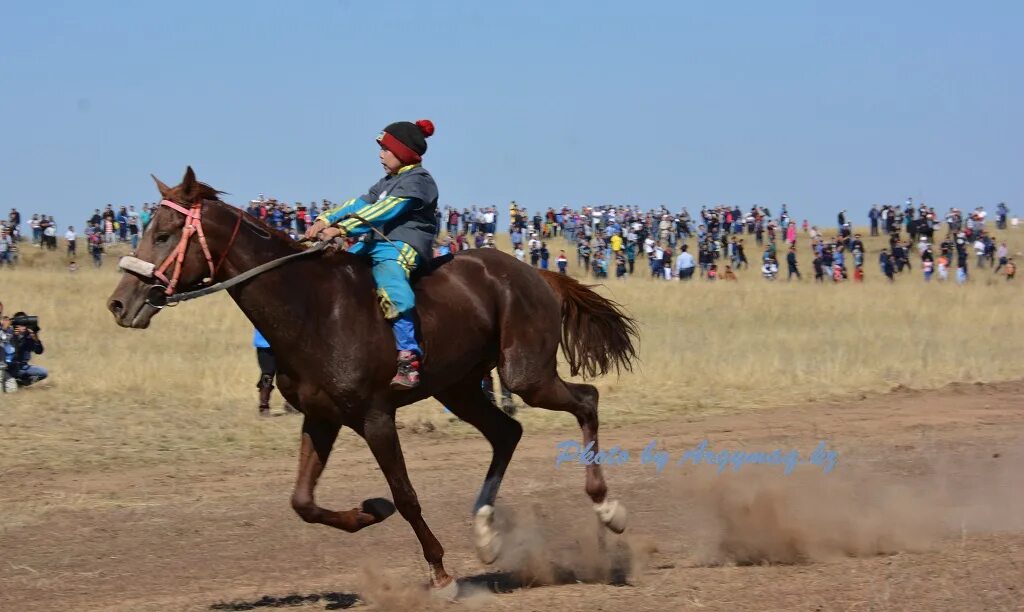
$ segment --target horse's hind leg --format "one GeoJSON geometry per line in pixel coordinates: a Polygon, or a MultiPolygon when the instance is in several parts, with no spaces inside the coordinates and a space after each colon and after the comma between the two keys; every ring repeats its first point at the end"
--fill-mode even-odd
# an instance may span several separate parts
{"type": "Polygon", "coordinates": [[[501,536],[493,527],[494,505],[503,477],[522,434],[522,426],[488,399],[480,384],[480,376],[470,376],[464,381],[435,396],[457,416],[480,431],[492,445],[492,459],[483,484],[474,505],[474,542],[479,558],[486,564],[492,563],[498,556],[501,546],[501,536]]]}
{"type": "Polygon", "coordinates": [[[381,408],[371,408],[366,415],[363,427],[363,434],[385,477],[392,492],[398,511],[411,525],[421,545],[425,558],[431,569],[431,583],[434,588],[443,589],[453,595],[457,590],[457,585],[443,567],[443,548],[423,519],[419,502],[408,475],[396,428],[394,413],[381,408]]]}
{"type": "MultiPolygon", "coordinates": [[[[584,449],[592,443],[589,449],[596,456],[599,451],[598,432],[599,427],[598,414],[598,403],[599,393],[593,385],[564,382],[555,374],[542,383],[529,385],[524,388],[512,388],[512,391],[521,396],[529,405],[554,410],[568,411],[576,417],[582,431],[584,449]]],[[[607,487],[600,463],[590,462],[586,467],[585,489],[594,504],[594,508],[603,524],[616,533],[622,533],[626,525],[626,514],[625,507],[617,501],[607,499],[607,487]]]]}
{"type": "Polygon", "coordinates": [[[342,512],[338,512],[322,508],[315,503],[314,490],[328,459],[340,428],[334,424],[306,416],[303,423],[298,475],[291,501],[292,508],[307,523],[319,523],[350,532],[355,532],[365,527],[382,521],[394,512],[394,507],[386,499],[373,499],[364,501],[361,507],[342,512]]]}

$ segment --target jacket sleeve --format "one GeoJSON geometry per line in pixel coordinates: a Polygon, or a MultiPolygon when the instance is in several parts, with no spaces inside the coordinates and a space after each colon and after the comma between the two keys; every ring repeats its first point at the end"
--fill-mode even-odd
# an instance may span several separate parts
{"type": "Polygon", "coordinates": [[[355,213],[365,216],[363,213],[371,204],[377,202],[381,186],[383,179],[370,187],[367,193],[357,198],[351,199],[336,207],[324,210],[314,221],[322,221],[329,226],[336,224],[347,214],[355,213]]]}
{"type": "Polygon", "coordinates": [[[329,226],[333,225],[343,219],[345,215],[365,209],[371,205],[361,197],[348,200],[342,205],[326,210],[317,217],[315,221],[322,221],[329,226]]]}
{"type": "Polygon", "coordinates": [[[352,200],[337,208],[327,211],[321,216],[328,225],[337,225],[351,235],[359,235],[370,231],[371,226],[379,226],[401,215],[411,207],[418,205],[418,199],[395,196],[370,204],[359,198],[352,200]],[[361,219],[351,218],[342,220],[344,216],[353,213],[365,220],[371,225],[367,226],[361,219]]]}
{"type": "Polygon", "coordinates": [[[411,209],[419,207],[425,203],[436,200],[436,186],[429,175],[415,175],[407,178],[384,199],[378,199],[383,180],[374,185],[367,194],[355,200],[351,200],[341,207],[324,213],[327,222],[332,225],[336,223],[350,235],[359,235],[369,232],[372,226],[378,227],[402,215],[411,209]],[[346,214],[356,214],[366,220],[369,225],[358,219],[353,218],[341,220],[346,214]]]}

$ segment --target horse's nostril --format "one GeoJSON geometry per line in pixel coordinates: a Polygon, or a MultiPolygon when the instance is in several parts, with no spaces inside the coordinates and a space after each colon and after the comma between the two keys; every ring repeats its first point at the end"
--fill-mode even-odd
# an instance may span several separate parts
{"type": "Polygon", "coordinates": [[[120,316],[123,311],[124,307],[122,302],[118,300],[111,300],[108,305],[108,309],[116,316],[120,316]]]}

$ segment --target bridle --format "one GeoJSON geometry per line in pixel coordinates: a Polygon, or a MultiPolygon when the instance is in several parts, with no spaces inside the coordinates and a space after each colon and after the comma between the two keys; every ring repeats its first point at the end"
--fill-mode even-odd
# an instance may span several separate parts
{"type": "Polygon", "coordinates": [[[223,263],[231,249],[237,237],[240,227],[243,214],[240,210],[231,237],[219,260],[214,264],[206,239],[202,224],[202,201],[197,201],[188,209],[172,201],[165,199],[159,203],[186,216],[182,237],[174,250],[154,272],[154,276],[165,283],[165,294],[169,296],[173,295],[180,277],[183,266],[183,262],[191,237],[196,234],[210,270],[210,276],[203,279],[202,283],[206,285],[212,282],[215,277],[217,271],[223,263]],[[168,279],[165,272],[173,262],[174,268],[172,277],[168,279]]]}
{"type": "Polygon", "coordinates": [[[227,289],[296,258],[320,251],[328,246],[330,242],[322,241],[305,250],[270,261],[220,283],[212,284],[217,272],[227,257],[237,238],[243,217],[246,213],[240,209],[229,241],[219,259],[214,263],[206,239],[202,224],[203,200],[198,200],[188,208],[164,198],[159,204],[185,215],[185,221],[182,236],[175,248],[158,267],[153,263],[130,256],[122,257],[118,264],[121,269],[146,279],[156,279],[162,283],[153,283],[148,290],[145,303],[158,310],[182,302],[227,289]],[[176,293],[183,268],[185,255],[193,235],[197,236],[211,274],[200,282],[202,287],[188,292],[176,293]],[[173,265],[173,271],[169,279],[165,273],[173,265]]]}
{"type": "Polygon", "coordinates": [[[209,287],[234,244],[238,234],[244,212],[240,210],[229,241],[216,264],[209,249],[202,223],[203,201],[198,199],[188,208],[170,200],[164,199],[158,204],[185,215],[185,221],[180,240],[173,250],[158,267],[153,264],[134,257],[124,257],[119,263],[120,268],[146,277],[158,279],[162,284],[154,283],[150,288],[145,302],[158,309],[178,303],[180,299],[173,300],[182,272],[186,253],[193,236],[198,236],[198,240],[209,268],[209,276],[201,281],[202,285],[209,287]],[[169,279],[166,273],[173,264],[173,270],[169,279]]]}

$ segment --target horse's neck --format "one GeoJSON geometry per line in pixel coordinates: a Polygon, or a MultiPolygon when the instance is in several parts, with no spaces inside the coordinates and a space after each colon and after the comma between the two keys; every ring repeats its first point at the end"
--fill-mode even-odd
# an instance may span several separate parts
{"type": "MultiPolygon", "coordinates": [[[[228,291],[230,295],[249,320],[264,336],[272,347],[286,349],[302,338],[297,332],[303,321],[325,319],[329,311],[331,319],[354,320],[355,311],[363,300],[357,298],[364,290],[368,296],[373,295],[369,273],[354,265],[354,255],[327,255],[322,252],[293,260],[257,276],[228,291]]],[[[297,252],[290,244],[275,236],[269,239],[249,235],[244,241],[240,239],[234,249],[238,254],[229,256],[231,277],[255,267],[297,252]]]]}

